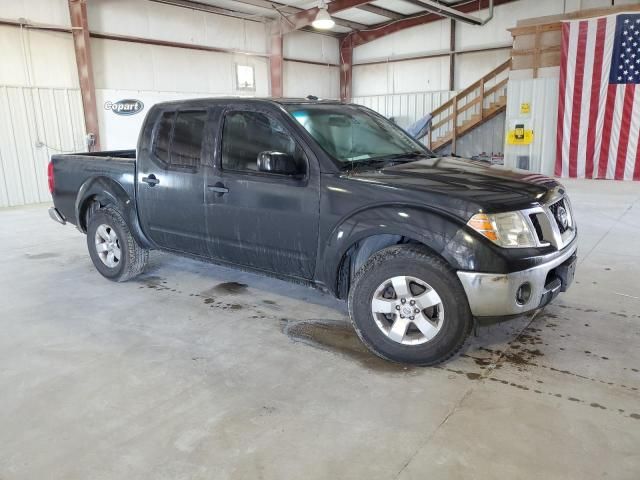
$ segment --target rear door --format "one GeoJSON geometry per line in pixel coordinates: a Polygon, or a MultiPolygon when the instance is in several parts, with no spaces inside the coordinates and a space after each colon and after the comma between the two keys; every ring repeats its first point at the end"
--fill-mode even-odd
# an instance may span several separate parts
{"type": "Polygon", "coordinates": [[[207,203],[206,211],[208,228],[212,243],[212,255],[226,261],[289,276],[310,279],[313,275],[317,250],[319,213],[319,170],[317,160],[297,135],[284,114],[252,106],[234,107],[224,110],[219,131],[214,164],[207,179],[206,195],[207,203]],[[300,167],[299,175],[284,175],[257,171],[257,155],[264,151],[286,153],[295,156],[300,167]]]}
{"type": "Polygon", "coordinates": [[[144,231],[159,247],[199,255],[206,255],[208,250],[207,241],[207,231],[204,219],[204,169],[202,160],[205,156],[203,139],[205,134],[208,114],[206,109],[170,109],[156,112],[156,119],[148,119],[154,123],[149,144],[139,152],[137,177],[138,199],[138,213],[144,231]]]}

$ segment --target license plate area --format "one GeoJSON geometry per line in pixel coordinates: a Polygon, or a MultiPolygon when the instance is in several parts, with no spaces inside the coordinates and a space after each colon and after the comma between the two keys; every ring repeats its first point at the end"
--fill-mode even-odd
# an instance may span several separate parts
{"type": "Polygon", "coordinates": [[[575,277],[575,273],[577,264],[577,256],[574,254],[573,256],[557,267],[556,266],[555,272],[556,276],[562,281],[561,291],[566,292],[573,282],[575,277]]]}

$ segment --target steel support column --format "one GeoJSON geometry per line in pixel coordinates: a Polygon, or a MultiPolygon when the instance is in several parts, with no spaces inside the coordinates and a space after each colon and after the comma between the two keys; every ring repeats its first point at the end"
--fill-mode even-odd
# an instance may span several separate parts
{"type": "Polygon", "coordinates": [[[450,21],[450,39],[449,52],[450,50],[449,59],[449,90],[451,91],[455,90],[455,80],[456,44],[456,22],[453,18],[450,21]]]}
{"type": "Polygon", "coordinates": [[[85,128],[87,135],[93,135],[93,144],[89,146],[91,151],[100,150],[100,142],[94,79],[91,54],[90,39],[87,17],[86,0],[68,0],[69,9],[78,75],[83,105],[85,128]]]}
{"type": "Polygon", "coordinates": [[[271,39],[270,66],[271,94],[272,97],[283,97],[283,36],[280,32],[276,34],[272,34],[271,39]]]}
{"type": "Polygon", "coordinates": [[[352,36],[350,35],[343,39],[340,48],[340,97],[342,102],[350,102],[352,97],[352,79],[353,57],[353,47],[352,36]]]}

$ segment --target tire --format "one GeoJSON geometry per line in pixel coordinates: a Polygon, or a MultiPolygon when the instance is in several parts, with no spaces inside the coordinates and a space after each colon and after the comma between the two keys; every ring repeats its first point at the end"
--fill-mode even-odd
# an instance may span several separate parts
{"type": "Polygon", "coordinates": [[[87,235],[87,244],[90,256],[96,269],[107,279],[118,282],[122,282],[132,279],[143,272],[148,260],[149,251],[141,247],[132,236],[128,226],[119,212],[110,206],[94,212],[88,220],[87,235]]]}
{"type": "Polygon", "coordinates": [[[349,312],[353,326],[362,342],[376,355],[394,362],[427,366],[439,364],[449,359],[462,348],[473,327],[473,320],[466,295],[454,270],[443,260],[423,247],[412,245],[395,245],[374,253],[356,274],[348,298],[349,312]]]}

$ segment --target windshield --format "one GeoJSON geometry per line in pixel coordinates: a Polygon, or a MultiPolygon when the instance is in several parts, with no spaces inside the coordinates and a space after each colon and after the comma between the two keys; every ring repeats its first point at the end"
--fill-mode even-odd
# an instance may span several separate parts
{"type": "Polygon", "coordinates": [[[351,105],[291,105],[286,108],[290,113],[309,133],[327,153],[345,167],[360,163],[369,163],[375,160],[389,160],[406,156],[434,156],[429,150],[391,122],[372,112],[351,105]]]}

